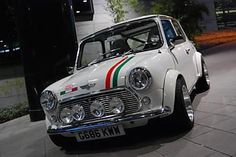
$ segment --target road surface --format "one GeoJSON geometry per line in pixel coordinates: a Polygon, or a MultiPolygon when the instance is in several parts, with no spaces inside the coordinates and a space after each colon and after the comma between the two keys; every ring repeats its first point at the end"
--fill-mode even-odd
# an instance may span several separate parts
{"type": "Polygon", "coordinates": [[[231,156],[236,157],[236,43],[227,45],[215,47],[204,52],[206,61],[209,71],[211,79],[211,87],[210,91],[197,96],[194,101],[195,114],[196,122],[194,128],[189,132],[184,133],[176,131],[158,123],[153,123],[148,126],[130,130],[128,136],[89,143],[82,144],[69,150],[65,150],[55,146],[49,139],[46,134],[44,121],[30,123],[28,115],[0,125],[0,157],[14,157],[12,156],[22,157],[78,157],[134,157],[138,156],[143,157],[199,157],[224,157],[231,156]]]}

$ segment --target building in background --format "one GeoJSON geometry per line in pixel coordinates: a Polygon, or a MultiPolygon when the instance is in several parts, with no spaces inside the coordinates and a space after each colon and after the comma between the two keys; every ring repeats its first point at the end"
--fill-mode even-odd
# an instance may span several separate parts
{"type": "Polygon", "coordinates": [[[197,0],[201,3],[205,4],[209,11],[209,14],[208,15],[204,14],[203,17],[204,17],[203,21],[200,22],[201,27],[202,27],[204,32],[213,31],[219,30],[218,29],[216,17],[216,14],[215,9],[214,0],[197,0]]]}
{"type": "Polygon", "coordinates": [[[219,29],[225,28],[229,28],[236,27],[236,0],[215,0],[215,8],[217,23],[219,29]]]}

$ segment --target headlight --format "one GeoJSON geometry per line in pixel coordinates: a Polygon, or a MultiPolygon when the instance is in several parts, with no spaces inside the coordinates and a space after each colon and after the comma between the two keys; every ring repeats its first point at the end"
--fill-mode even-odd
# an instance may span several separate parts
{"type": "Polygon", "coordinates": [[[61,121],[65,124],[70,124],[73,120],[73,111],[71,109],[67,108],[63,108],[60,113],[60,117],[61,121]]]}
{"type": "Polygon", "coordinates": [[[78,105],[75,105],[72,109],[74,113],[73,116],[73,117],[76,121],[80,121],[84,119],[85,115],[85,112],[82,106],[78,105]]]}
{"type": "Polygon", "coordinates": [[[133,69],[130,73],[129,78],[129,82],[132,88],[136,90],[143,90],[149,87],[152,81],[150,72],[146,69],[141,67],[140,67],[133,69]]]}
{"type": "Polygon", "coordinates": [[[124,106],[124,105],[121,99],[116,97],[113,97],[110,102],[109,107],[110,107],[110,111],[115,114],[119,114],[123,112],[125,107],[124,106]]]}
{"type": "Polygon", "coordinates": [[[105,109],[102,103],[103,102],[101,102],[97,100],[93,101],[90,107],[91,114],[96,117],[102,117],[105,113],[105,109]]]}
{"type": "Polygon", "coordinates": [[[53,92],[49,91],[45,91],[41,94],[40,101],[41,105],[46,111],[50,111],[56,108],[58,101],[56,96],[53,92]]]}

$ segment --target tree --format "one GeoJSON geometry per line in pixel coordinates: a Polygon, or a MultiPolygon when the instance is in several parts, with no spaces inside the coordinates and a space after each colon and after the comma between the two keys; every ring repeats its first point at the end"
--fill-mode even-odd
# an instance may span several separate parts
{"type": "Polygon", "coordinates": [[[115,24],[116,23],[124,20],[125,14],[124,7],[123,9],[124,4],[124,0],[106,0],[107,2],[107,10],[110,11],[110,12],[114,19],[115,24]]]}
{"type": "MultiPolygon", "coordinates": [[[[171,16],[179,20],[185,31],[187,35],[191,38],[202,31],[201,26],[200,28],[199,23],[203,18],[203,14],[209,14],[208,9],[204,4],[200,3],[196,0],[128,0],[128,3],[134,10],[136,12],[140,15],[155,14],[163,14],[171,16]]],[[[112,13],[115,22],[118,22],[123,20],[125,16],[125,12],[123,6],[127,4],[124,0],[107,0],[108,10],[112,13]]]]}
{"type": "Polygon", "coordinates": [[[142,0],[129,0],[131,5],[132,6],[136,8],[136,12],[138,10],[142,15],[149,14],[163,14],[171,16],[179,20],[185,31],[191,38],[202,31],[201,27],[199,26],[199,22],[204,19],[203,18],[203,14],[209,14],[208,9],[204,4],[200,3],[196,0],[150,0],[146,1],[142,0]],[[141,6],[141,7],[140,9],[137,9],[138,6],[141,6]],[[147,7],[143,8],[142,9],[142,6],[148,6],[147,7]],[[147,4],[149,3],[150,5],[147,4]]]}

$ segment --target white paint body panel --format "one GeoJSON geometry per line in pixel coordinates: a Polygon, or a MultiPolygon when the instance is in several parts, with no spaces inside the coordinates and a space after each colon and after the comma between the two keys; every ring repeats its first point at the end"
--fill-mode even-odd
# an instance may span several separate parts
{"type": "MultiPolygon", "coordinates": [[[[150,105],[149,110],[161,109],[167,106],[171,109],[172,113],[174,109],[175,93],[175,89],[177,77],[181,75],[185,80],[187,84],[189,91],[194,86],[197,80],[201,75],[201,55],[194,47],[191,42],[187,39],[185,43],[178,45],[171,51],[167,44],[166,39],[163,39],[164,43],[162,47],[159,49],[128,55],[128,57],[133,57],[128,63],[123,66],[119,74],[118,79],[118,87],[125,87],[130,88],[129,83],[127,79],[130,71],[137,67],[143,67],[147,69],[151,74],[152,78],[152,83],[149,89],[142,91],[134,91],[139,97],[141,99],[145,96],[150,97],[151,101],[150,105]],[[189,54],[185,54],[187,49],[190,49],[189,54]]],[[[63,79],[51,85],[47,88],[45,90],[53,91],[56,95],[59,101],[81,95],[97,92],[105,90],[105,82],[107,73],[112,66],[116,63],[122,59],[122,57],[118,57],[113,59],[107,60],[97,64],[92,65],[80,70],[74,70],[74,74],[63,79]],[[59,93],[64,90],[69,84],[75,87],[79,87],[77,91],[62,95],[59,93]],[[88,84],[89,83],[93,83],[96,85],[88,89],[83,89],[80,87],[88,84]]],[[[127,128],[134,127],[146,124],[149,118],[144,119],[142,121],[135,125],[128,122],[124,123],[124,127],[127,128]]],[[[160,16],[156,16],[156,21],[160,23],[160,16]]],[[[51,121],[47,120],[47,126],[50,127],[50,122],[51,121]]],[[[160,27],[161,32],[164,37],[163,28],[160,27]]],[[[141,18],[135,20],[140,20],[144,18],[142,18],[141,18]]],[[[77,59],[76,62],[77,65],[77,59]]]]}

